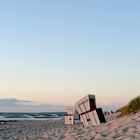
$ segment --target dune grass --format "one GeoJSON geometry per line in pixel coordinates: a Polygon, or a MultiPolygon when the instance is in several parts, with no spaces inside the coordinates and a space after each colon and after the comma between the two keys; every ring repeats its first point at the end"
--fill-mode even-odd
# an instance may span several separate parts
{"type": "Polygon", "coordinates": [[[116,112],[120,112],[122,114],[119,116],[123,116],[128,115],[132,113],[138,113],[136,112],[140,111],[140,96],[138,96],[136,97],[130,101],[127,105],[117,110],[116,112]]]}

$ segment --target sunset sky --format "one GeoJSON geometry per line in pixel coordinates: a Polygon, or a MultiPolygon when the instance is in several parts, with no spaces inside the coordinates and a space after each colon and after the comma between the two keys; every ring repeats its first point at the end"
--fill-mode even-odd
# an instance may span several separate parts
{"type": "MultiPolygon", "coordinates": [[[[115,0],[117,1],[109,0],[39,0],[7,0],[0,2],[0,99],[2,100],[14,98],[16,100],[24,100],[34,102],[38,104],[61,105],[72,105],[80,98],[88,94],[95,94],[98,103],[107,105],[112,104],[124,104],[134,97],[140,94],[140,12],[140,0],[115,0]]],[[[4,109],[4,105],[0,107],[0,111],[4,109]]]]}

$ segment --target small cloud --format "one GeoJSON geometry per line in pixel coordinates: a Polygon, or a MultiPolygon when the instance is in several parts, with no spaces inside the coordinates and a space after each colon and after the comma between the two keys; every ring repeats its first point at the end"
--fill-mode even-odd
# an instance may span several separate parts
{"type": "Polygon", "coordinates": [[[55,112],[59,111],[57,112],[65,111],[65,107],[61,105],[56,105],[42,104],[38,104],[38,103],[26,100],[19,100],[15,98],[6,98],[4,99],[0,99],[0,111],[4,111],[9,112],[9,111],[12,112],[10,111],[17,112],[15,111],[22,112],[43,112],[41,111],[46,112],[55,112]]]}
{"type": "Polygon", "coordinates": [[[25,100],[19,100],[15,98],[6,98],[4,99],[0,99],[0,106],[20,106],[33,105],[37,105],[37,103],[31,101],[25,100]]]}
{"type": "Polygon", "coordinates": [[[4,99],[0,99],[0,106],[16,106],[18,102],[19,101],[14,98],[6,99],[8,98],[4,99]]]}

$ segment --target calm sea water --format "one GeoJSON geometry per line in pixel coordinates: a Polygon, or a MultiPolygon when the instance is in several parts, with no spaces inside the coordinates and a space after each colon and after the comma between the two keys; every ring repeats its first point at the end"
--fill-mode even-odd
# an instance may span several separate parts
{"type": "Polygon", "coordinates": [[[33,113],[18,113],[10,112],[2,113],[1,111],[0,116],[0,120],[51,120],[55,119],[54,120],[63,118],[66,114],[66,112],[49,112],[33,113]]]}

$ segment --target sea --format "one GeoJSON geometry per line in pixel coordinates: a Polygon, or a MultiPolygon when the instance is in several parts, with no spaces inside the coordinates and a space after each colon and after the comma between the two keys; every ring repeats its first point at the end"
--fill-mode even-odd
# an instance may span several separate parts
{"type": "Polygon", "coordinates": [[[23,112],[25,113],[10,112],[0,112],[0,121],[15,120],[55,120],[64,118],[64,117],[66,114],[66,112],[45,112],[33,113],[29,113],[23,112]]]}

